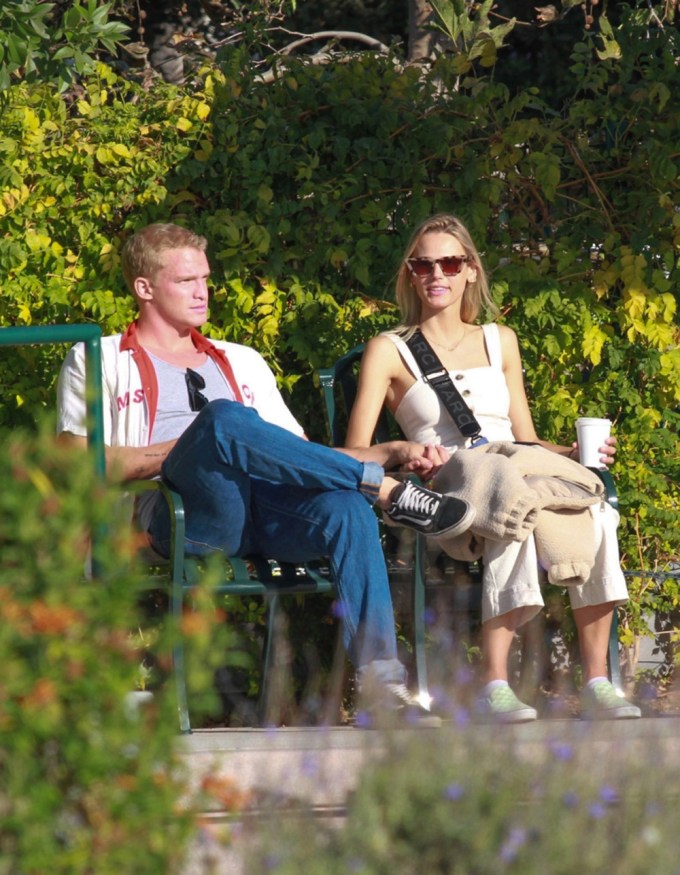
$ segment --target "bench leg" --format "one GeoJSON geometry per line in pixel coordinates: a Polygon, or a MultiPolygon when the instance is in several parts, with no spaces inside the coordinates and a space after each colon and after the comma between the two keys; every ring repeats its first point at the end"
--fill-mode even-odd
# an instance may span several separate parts
{"type": "Polygon", "coordinates": [[[615,608],[613,615],[609,643],[609,667],[610,679],[612,684],[618,693],[623,694],[623,687],[620,666],[619,650],[618,627],[618,613],[615,608]]]}
{"type": "Polygon", "coordinates": [[[184,654],[184,649],[182,644],[178,644],[173,649],[173,667],[175,678],[176,691],[179,719],[181,733],[188,734],[192,732],[189,715],[186,685],[186,678],[184,654]]]}
{"type": "MultiPolygon", "coordinates": [[[[276,640],[280,631],[281,613],[280,597],[275,594],[267,598],[267,617],[263,650],[261,685],[258,701],[258,721],[262,726],[272,721],[273,716],[272,710],[276,705],[272,700],[272,680],[277,669],[276,664],[276,640]]],[[[274,688],[278,686],[274,683],[274,688]]]]}
{"type": "Polygon", "coordinates": [[[414,573],[412,610],[414,654],[415,660],[418,695],[421,704],[426,705],[430,702],[427,675],[425,613],[426,608],[425,561],[426,542],[424,536],[418,535],[415,542],[414,553],[414,573]]]}
{"type": "Polygon", "coordinates": [[[181,733],[188,734],[192,731],[190,721],[186,681],[186,667],[183,641],[181,635],[181,625],[183,606],[183,593],[182,580],[173,582],[172,601],[172,610],[175,626],[176,643],[173,648],[172,655],[180,728],[181,733]]]}

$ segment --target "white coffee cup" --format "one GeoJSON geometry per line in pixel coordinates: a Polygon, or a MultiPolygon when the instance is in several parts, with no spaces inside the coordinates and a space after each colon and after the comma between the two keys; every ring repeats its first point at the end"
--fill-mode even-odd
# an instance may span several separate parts
{"type": "Polygon", "coordinates": [[[600,448],[605,445],[606,438],[610,436],[612,423],[609,419],[581,417],[576,420],[576,428],[580,462],[585,466],[603,470],[607,467],[600,460],[601,453],[600,448]]]}

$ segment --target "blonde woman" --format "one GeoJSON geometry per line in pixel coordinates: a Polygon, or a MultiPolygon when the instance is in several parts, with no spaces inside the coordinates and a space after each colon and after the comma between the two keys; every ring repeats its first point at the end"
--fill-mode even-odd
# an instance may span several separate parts
{"type": "MultiPolygon", "coordinates": [[[[578,458],[577,445],[561,446],[541,440],[536,433],[524,386],[521,358],[516,333],[509,327],[493,323],[481,325],[475,322],[484,310],[494,312],[481,259],[466,227],[454,215],[442,214],[429,218],[416,229],[406,249],[397,275],[396,294],[403,321],[394,331],[381,334],[368,342],[362,362],[357,396],[348,427],[347,448],[369,446],[382,405],[388,406],[408,438],[425,445],[437,467],[470,445],[422,374],[405,341],[419,329],[436,353],[477,420],[487,441],[529,442],[566,457],[578,458]]],[[[542,608],[541,582],[543,578],[532,533],[525,540],[483,541],[480,551],[484,567],[482,617],[482,655],[483,686],[476,705],[480,718],[508,723],[536,720],[536,710],[518,699],[508,683],[508,658],[515,631],[542,608]]],[[[579,638],[584,684],[581,699],[581,716],[590,719],[639,718],[640,710],[618,695],[607,678],[606,660],[613,610],[629,598],[620,565],[616,537],[617,514],[608,504],[603,511],[599,505],[590,511],[595,536],[591,575],[582,584],[568,587],[579,638]]],[[[616,439],[610,438],[601,449],[603,465],[612,464],[616,439]]]]}

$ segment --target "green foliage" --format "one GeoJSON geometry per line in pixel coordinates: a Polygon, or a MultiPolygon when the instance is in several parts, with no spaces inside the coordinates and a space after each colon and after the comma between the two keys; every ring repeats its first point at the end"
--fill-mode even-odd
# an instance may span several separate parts
{"type": "MultiPolygon", "coordinates": [[[[174,698],[157,691],[152,702],[135,711],[128,698],[136,686],[139,658],[131,632],[138,627],[134,600],[141,579],[132,566],[129,521],[120,517],[120,497],[97,484],[82,457],[64,453],[45,434],[38,439],[18,431],[0,445],[0,468],[6,488],[0,496],[2,563],[0,570],[0,761],[0,873],[20,872],[83,873],[171,873],[181,871],[182,849],[194,830],[193,813],[182,768],[173,750],[178,728],[174,698]],[[103,532],[107,535],[97,540],[97,580],[84,578],[90,531],[103,532]]],[[[158,656],[168,660],[168,634],[158,656]]]]}
{"type": "Polygon", "coordinates": [[[55,3],[47,3],[40,0],[20,0],[11,4],[6,2],[0,10],[0,93],[9,88],[12,81],[20,79],[28,83],[52,81],[60,91],[65,91],[81,76],[93,73],[96,51],[104,49],[115,56],[117,42],[127,34],[128,28],[123,24],[108,20],[112,4],[88,0],[82,3],[77,0],[61,15],[55,3]]]}
{"type": "MultiPolygon", "coordinates": [[[[102,323],[110,331],[121,331],[135,312],[129,297],[123,294],[119,268],[121,238],[139,223],[165,218],[178,202],[196,203],[196,196],[179,190],[169,177],[174,164],[183,161],[198,168],[205,159],[204,133],[210,106],[199,96],[182,95],[158,85],[148,101],[139,88],[116,78],[108,66],[100,65],[78,100],[69,106],[48,86],[16,85],[0,114],[2,134],[0,141],[0,270],[3,286],[0,320],[3,324],[58,323],[87,319],[102,323]]],[[[64,350],[39,349],[19,354],[26,367],[17,367],[17,354],[7,355],[0,380],[12,397],[0,420],[7,424],[12,408],[34,410],[36,405],[53,406],[53,398],[46,388],[52,385],[64,350]]]]}
{"type": "Polygon", "coordinates": [[[411,875],[417,871],[447,875],[495,875],[500,872],[528,875],[597,875],[608,870],[627,875],[642,875],[652,868],[660,872],[674,872],[677,858],[677,821],[673,795],[663,791],[677,778],[677,764],[658,766],[652,754],[636,756],[637,764],[617,758],[600,757],[568,740],[536,741],[528,757],[485,733],[460,727],[428,734],[425,744],[421,733],[406,739],[393,739],[382,762],[368,766],[350,803],[346,822],[328,827],[282,818],[270,830],[259,830],[255,850],[247,861],[249,873],[329,875],[352,872],[364,875],[411,875]]]}
{"type": "Polygon", "coordinates": [[[514,29],[516,19],[512,18],[493,27],[489,15],[494,5],[494,0],[486,0],[471,11],[463,0],[430,0],[435,14],[433,28],[445,34],[460,53],[456,63],[456,68],[459,73],[468,73],[472,68],[473,61],[478,60],[482,68],[492,68],[497,60],[497,51],[501,47],[506,36],[514,29]]]}
{"type": "MultiPolygon", "coordinates": [[[[556,110],[531,86],[512,93],[499,80],[503,51],[489,77],[478,58],[462,72],[459,55],[443,55],[428,69],[402,66],[399,57],[355,56],[325,67],[288,57],[272,83],[257,76],[255,47],[224,48],[219,68],[205,69],[190,90],[122,82],[103,66],[84,82],[78,99],[68,104],[47,86],[12,86],[0,118],[0,271],[4,277],[0,324],[96,320],[108,331],[120,331],[134,312],[118,273],[120,244],[133,228],[158,219],[190,224],[209,238],[214,287],[210,333],[257,346],[270,361],[309,435],[324,440],[319,404],[310,372],[398,319],[391,290],[401,253],[414,224],[435,210],[455,211],[467,222],[484,256],[503,319],[518,331],[540,435],[566,444],[573,440],[573,420],[579,415],[610,415],[621,447],[615,473],[622,511],[621,542],[625,567],[661,570],[680,553],[678,289],[680,237],[678,153],[680,105],[674,30],[652,26],[626,4],[614,25],[586,32],[573,47],[564,108],[556,110]]],[[[9,426],[38,405],[49,406],[58,362],[56,352],[28,350],[0,363],[3,398],[0,421],[9,426]]],[[[631,612],[631,635],[641,628],[631,612]]]]}

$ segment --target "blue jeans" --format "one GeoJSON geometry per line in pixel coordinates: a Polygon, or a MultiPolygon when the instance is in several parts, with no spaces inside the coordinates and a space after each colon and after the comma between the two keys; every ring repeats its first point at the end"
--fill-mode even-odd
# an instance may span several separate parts
{"type": "MultiPolygon", "coordinates": [[[[404,682],[405,669],[397,659],[396,638],[390,589],[373,506],[385,472],[375,463],[362,463],[339,451],[308,441],[262,419],[255,410],[233,401],[217,400],[206,406],[180,438],[162,466],[162,477],[183,499],[186,523],[186,552],[200,556],[216,550],[241,557],[260,553],[286,562],[299,562],[327,556],[339,596],[344,645],[361,678],[366,674],[381,682],[404,682]]],[[[167,555],[170,529],[167,509],[161,502],[149,529],[155,547],[167,555]]]]}

